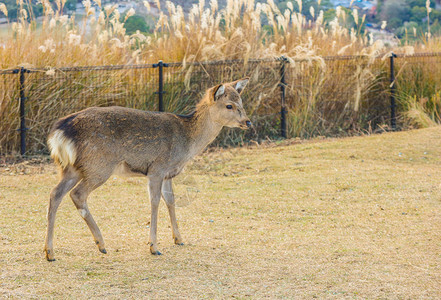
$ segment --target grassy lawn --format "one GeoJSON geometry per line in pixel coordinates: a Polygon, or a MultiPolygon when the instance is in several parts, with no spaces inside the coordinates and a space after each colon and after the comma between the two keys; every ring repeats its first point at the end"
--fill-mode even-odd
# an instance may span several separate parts
{"type": "Polygon", "coordinates": [[[23,163],[0,168],[0,297],[33,298],[48,297],[67,298],[195,298],[338,298],[441,299],[441,127],[427,129],[362,137],[303,142],[295,144],[223,150],[206,153],[195,160],[175,181],[175,191],[178,196],[178,221],[186,246],[173,245],[166,206],[161,202],[158,236],[160,257],[150,256],[148,246],[149,204],[146,179],[113,177],[89,197],[89,207],[103,233],[108,255],[99,254],[88,228],[67,196],[57,213],[54,244],[57,261],[50,263],[44,260],[43,248],[46,226],[46,215],[49,193],[57,181],[56,169],[50,164],[23,163]]]}

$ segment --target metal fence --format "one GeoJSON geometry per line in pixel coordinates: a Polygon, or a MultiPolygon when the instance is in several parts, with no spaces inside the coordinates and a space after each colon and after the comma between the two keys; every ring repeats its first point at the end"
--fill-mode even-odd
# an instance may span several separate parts
{"type": "MultiPolygon", "coordinates": [[[[422,59],[429,61],[431,69],[439,62],[440,54],[432,53],[423,55],[403,56],[392,55],[386,59],[357,56],[326,57],[313,59],[291,60],[284,57],[272,59],[216,61],[192,63],[165,63],[161,61],[156,64],[57,68],[53,69],[21,68],[0,71],[0,116],[2,120],[0,143],[0,154],[20,150],[20,154],[46,152],[45,138],[52,124],[57,118],[92,105],[97,106],[121,105],[146,110],[156,110],[177,113],[190,113],[207,88],[222,82],[232,81],[246,76],[251,78],[243,97],[245,107],[255,126],[255,131],[245,132],[230,130],[220,136],[217,142],[221,144],[239,144],[245,141],[280,137],[284,138],[296,136],[308,137],[318,135],[338,135],[346,131],[368,130],[388,123],[391,129],[396,129],[396,90],[402,83],[394,78],[409,65],[421,67],[422,59]]],[[[423,77],[425,70],[414,71],[423,77]]]]}

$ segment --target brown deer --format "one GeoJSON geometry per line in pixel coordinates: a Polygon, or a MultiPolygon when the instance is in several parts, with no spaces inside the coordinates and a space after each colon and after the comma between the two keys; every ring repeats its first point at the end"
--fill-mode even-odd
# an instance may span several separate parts
{"type": "Polygon", "coordinates": [[[251,123],[244,110],[240,95],[248,82],[248,77],[237,81],[218,85],[207,90],[205,95],[197,105],[194,113],[184,116],[167,113],[152,112],[120,107],[92,107],[59,119],[54,125],[48,137],[48,143],[53,160],[60,166],[61,180],[51,192],[48,213],[48,225],[45,246],[46,260],[54,261],[53,241],[54,225],[57,209],[63,198],[69,191],[73,202],[90,229],[100,252],[106,253],[103,237],[87,206],[87,198],[90,193],[107,181],[112,174],[136,175],[147,176],[149,180],[149,190],[151,205],[151,218],[149,244],[151,254],[160,255],[157,246],[157,223],[159,202],[162,195],[167,205],[171,221],[174,244],[183,245],[183,241],[179,232],[175,212],[175,202],[172,186],[172,178],[179,174],[187,162],[206,148],[217,136],[223,127],[238,127],[245,129],[251,127],[251,123]]]}

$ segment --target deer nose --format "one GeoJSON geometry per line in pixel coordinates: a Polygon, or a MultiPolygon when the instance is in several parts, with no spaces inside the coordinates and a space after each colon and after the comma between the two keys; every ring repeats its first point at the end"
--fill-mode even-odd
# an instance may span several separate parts
{"type": "Polygon", "coordinates": [[[251,128],[252,126],[251,120],[250,122],[249,120],[245,122],[247,123],[246,124],[248,128],[251,128]]]}

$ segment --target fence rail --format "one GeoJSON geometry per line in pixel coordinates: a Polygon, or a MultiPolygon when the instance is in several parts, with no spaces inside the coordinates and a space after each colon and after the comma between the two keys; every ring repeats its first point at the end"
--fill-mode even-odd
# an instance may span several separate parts
{"type": "Polygon", "coordinates": [[[122,105],[142,109],[188,113],[207,88],[221,82],[231,81],[246,76],[251,77],[250,86],[244,97],[245,104],[256,125],[256,131],[251,133],[233,133],[234,137],[225,135],[221,137],[226,143],[277,136],[285,138],[296,135],[309,136],[321,134],[337,134],[341,130],[361,129],[388,123],[394,131],[397,126],[396,100],[397,88],[396,75],[401,72],[407,61],[441,57],[441,53],[425,53],[406,56],[391,53],[388,59],[352,56],[325,57],[315,60],[293,60],[283,57],[271,59],[233,60],[184,63],[165,63],[161,61],[155,64],[65,67],[56,69],[22,68],[0,70],[0,88],[6,89],[0,95],[0,116],[6,121],[0,129],[5,135],[0,140],[0,154],[13,151],[19,142],[21,155],[32,152],[46,151],[44,140],[54,120],[64,115],[91,105],[122,105]],[[32,146],[27,148],[27,142],[32,146]]]}

